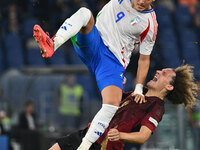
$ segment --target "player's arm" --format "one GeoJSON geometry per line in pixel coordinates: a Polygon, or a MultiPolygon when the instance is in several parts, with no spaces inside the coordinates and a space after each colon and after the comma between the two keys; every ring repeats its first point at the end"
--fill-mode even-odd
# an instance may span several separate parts
{"type": "Polygon", "coordinates": [[[139,61],[138,59],[138,64],[137,75],[136,86],[135,90],[133,94],[135,95],[135,100],[137,103],[140,99],[140,103],[145,102],[145,101],[144,97],[142,93],[143,91],[143,87],[145,80],[146,77],[149,69],[150,61],[150,55],[146,55],[140,54],[139,61]]]}
{"type": "Polygon", "coordinates": [[[155,43],[157,32],[157,22],[155,17],[152,17],[154,26],[150,26],[150,21],[148,18],[148,26],[140,35],[140,45],[139,49],[140,55],[138,62],[137,77],[136,83],[136,87],[134,92],[135,97],[135,101],[138,102],[140,99],[140,103],[145,102],[144,97],[142,91],[144,82],[147,75],[150,63],[150,55],[153,49],[155,43]]]}
{"type": "Polygon", "coordinates": [[[136,83],[139,84],[144,84],[145,80],[146,77],[149,69],[150,61],[150,55],[146,55],[140,54],[140,56],[138,62],[137,77],[136,83]]]}
{"type": "Polygon", "coordinates": [[[152,132],[148,127],[144,126],[142,126],[139,132],[132,132],[130,133],[120,132],[116,129],[111,129],[108,133],[108,138],[110,141],[114,141],[121,140],[126,142],[139,144],[143,144],[148,140],[152,133],[152,132]]]}

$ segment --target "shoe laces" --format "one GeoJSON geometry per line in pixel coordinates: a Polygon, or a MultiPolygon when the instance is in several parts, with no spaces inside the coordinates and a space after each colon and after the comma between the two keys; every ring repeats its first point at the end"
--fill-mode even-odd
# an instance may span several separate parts
{"type": "Polygon", "coordinates": [[[49,32],[46,32],[47,36],[49,36],[50,38],[49,32]]]}

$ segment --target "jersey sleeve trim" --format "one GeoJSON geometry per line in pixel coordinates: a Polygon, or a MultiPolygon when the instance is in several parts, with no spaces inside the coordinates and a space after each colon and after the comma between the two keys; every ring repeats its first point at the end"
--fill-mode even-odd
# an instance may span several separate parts
{"type": "Polygon", "coordinates": [[[155,12],[151,12],[151,16],[153,21],[154,28],[154,32],[152,40],[155,41],[156,40],[157,32],[158,22],[157,24],[155,12]]]}
{"type": "Polygon", "coordinates": [[[140,125],[143,126],[145,126],[149,128],[152,132],[152,134],[153,134],[156,128],[156,126],[151,122],[144,122],[140,125]]]}
{"type": "Polygon", "coordinates": [[[150,13],[154,11],[154,10],[153,6],[151,9],[142,11],[143,12],[140,12],[145,14],[146,13],[150,13]]]}
{"type": "Polygon", "coordinates": [[[158,123],[154,118],[150,117],[149,120],[151,122],[157,127],[158,125],[158,123]]]}

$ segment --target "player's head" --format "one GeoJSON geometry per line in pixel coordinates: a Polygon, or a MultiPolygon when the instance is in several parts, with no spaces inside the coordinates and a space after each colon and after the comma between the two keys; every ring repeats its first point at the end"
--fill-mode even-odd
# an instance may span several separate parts
{"type": "Polygon", "coordinates": [[[176,79],[175,77],[172,83],[173,83],[174,89],[171,91],[167,93],[166,98],[174,104],[183,104],[187,107],[191,107],[195,104],[196,98],[197,89],[197,85],[194,81],[193,70],[194,67],[190,65],[182,65],[174,70],[176,74],[176,79]]]}
{"type": "Polygon", "coordinates": [[[139,12],[150,9],[151,7],[152,2],[156,1],[154,0],[132,0],[132,7],[138,11],[141,11],[139,12]]]}
{"type": "Polygon", "coordinates": [[[172,91],[174,88],[174,87],[173,83],[175,78],[176,78],[176,74],[174,70],[170,68],[165,68],[167,69],[157,70],[155,75],[153,79],[147,83],[148,88],[153,91],[155,92],[153,93],[157,93],[164,98],[166,94],[168,91],[172,91]]]}
{"type": "Polygon", "coordinates": [[[165,98],[172,102],[174,104],[184,104],[187,108],[189,105],[189,107],[193,106],[196,100],[195,95],[196,97],[197,86],[194,81],[193,72],[193,66],[188,65],[184,65],[174,69],[164,69],[160,71],[157,71],[157,72],[154,78],[147,84],[149,88],[157,91],[163,94],[165,98]]]}

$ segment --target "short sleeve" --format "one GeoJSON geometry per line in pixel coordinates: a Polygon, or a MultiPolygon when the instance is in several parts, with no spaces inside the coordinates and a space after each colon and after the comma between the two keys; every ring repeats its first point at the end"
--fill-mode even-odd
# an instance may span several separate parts
{"type": "Polygon", "coordinates": [[[161,120],[162,120],[162,117],[164,113],[164,106],[159,106],[161,105],[156,104],[154,108],[147,114],[143,120],[142,119],[141,125],[148,127],[152,132],[153,133],[161,120]]]}
{"type": "Polygon", "coordinates": [[[146,55],[150,55],[153,49],[155,42],[156,41],[152,41],[144,40],[140,45],[140,52],[139,50],[140,54],[146,55]]]}
{"type": "Polygon", "coordinates": [[[148,20],[149,24],[148,22],[148,27],[143,32],[140,36],[140,54],[146,55],[150,55],[153,49],[155,42],[157,34],[157,30],[158,26],[155,15],[155,13],[151,13],[151,17],[153,18],[148,20]],[[151,19],[151,23],[150,21],[151,19]]]}

